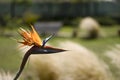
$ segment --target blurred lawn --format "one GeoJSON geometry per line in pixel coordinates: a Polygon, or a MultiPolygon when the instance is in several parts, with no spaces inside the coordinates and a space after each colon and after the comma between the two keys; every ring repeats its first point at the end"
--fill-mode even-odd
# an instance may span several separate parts
{"type": "MultiPolygon", "coordinates": [[[[109,59],[103,56],[103,53],[110,48],[110,47],[115,45],[116,44],[120,44],[120,37],[118,37],[117,32],[117,31],[120,27],[118,26],[113,26],[111,27],[102,27],[102,31],[105,35],[105,37],[91,40],[85,40],[80,38],[64,37],[55,37],[51,40],[49,41],[54,45],[56,45],[57,42],[62,41],[68,40],[76,42],[79,44],[80,44],[86,47],[96,53],[99,57],[103,59],[107,62],[109,59]]],[[[0,37],[0,70],[3,69],[7,71],[11,71],[13,72],[17,70],[18,70],[21,60],[22,60],[19,54],[19,50],[18,52],[17,47],[16,41],[12,40],[11,38],[5,37],[0,37]]],[[[63,27],[60,31],[60,33],[64,33],[64,32],[71,35],[73,30],[72,29],[74,28],[70,27],[63,27]]],[[[115,69],[114,66],[113,66],[109,63],[108,63],[111,67],[111,72],[113,68],[113,73],[115,69]]]]}
{"type": "MultiPolygon", "coordinates": [[[[56,42],[54,41],[60,41],[61,38],[63,40],[61,41],[66,40],[70,40],[78,43],[84,46],[93,51],[97,53],[102,53],[106,50],[110,48],[110,47],[115,45],[116,44],[120,44],[120,38],[117,33],[118,29],[120,29],[120,26],[118,25],[114,26],[102,26],[101,29],[103,35],[104,33],[104,37],[103,37],[96,39],[89,40],[85,39],[77,38],[71,38],[73,37],[69,38],[71,37],[67,38],[66,37],[60,38],[56,38],[50,41],[56,42]]],[[[73,28],[69,27],[64,27],[66,28],[62,28],[60,32],[61,33],[65,32],[67,34],[71,34],[72,35],[73,28]]]]}
{"type": "Polygon", "coordinates": [[[18,50],[17,52],[16,42],[10,38],[4,37],[0,37],[0,70],[4,70],[3,69],[6,71],[13,71],[17,70],[20,62],[20,58],[18,50]]]}

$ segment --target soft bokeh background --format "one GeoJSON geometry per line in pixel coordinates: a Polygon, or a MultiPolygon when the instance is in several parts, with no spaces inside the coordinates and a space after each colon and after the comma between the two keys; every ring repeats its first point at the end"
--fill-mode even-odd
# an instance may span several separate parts
{"type": "Polygon", "coordinates": [[[0,0],[0,80],[12,80],[20,66],[22,59],[23,55],[28,48],[20,49],[18,44],[15,39],[22,39],[18,33],[18,29],[21,27],[28,29],[30,24],[34,25],[34,26],[39,33],[42,39],[56,32],[56,36],[53,39],[49,41],[49,45],[69,50],[69,51],[62,53],[58,54],[44,55],[37,55],[31,56],[26,65],[25,69],[20,77],[20,80],[120,80],[120,0],[0,0]]]}

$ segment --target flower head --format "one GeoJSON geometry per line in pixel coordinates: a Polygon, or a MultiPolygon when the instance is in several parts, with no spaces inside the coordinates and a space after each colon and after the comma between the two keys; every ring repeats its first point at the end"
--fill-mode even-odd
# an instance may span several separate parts
{"type": "Polygon", "coordinates": [[[32,30],[30,31],[28,31],[22,28],[20,28],[19,32],[22,37],[23,37],[23,41],[18,41],[18,42],[23,44],[25,46],[30,46],[34,45],[37,46],[41,46],[42,45],[42,41],[38,34],[32,25],[31,26],[32,30]]]}

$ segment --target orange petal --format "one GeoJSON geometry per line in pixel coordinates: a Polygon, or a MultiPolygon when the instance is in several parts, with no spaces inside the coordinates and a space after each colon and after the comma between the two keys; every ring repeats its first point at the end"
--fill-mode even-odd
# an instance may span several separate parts
{"type": "Polygon", "coordinates": [[[31,36],[35,44],[36,45],[41,46],[42,44],[42,42],[38,34],[32,25],[31,26],[32,29],[31,36]]]}
{"type": "Polygon", "coordinates": [[[21,27],[19,32],[21,36],[27,39],[31,37],[30,33],[25,30],[22,28],[21,27]]]}

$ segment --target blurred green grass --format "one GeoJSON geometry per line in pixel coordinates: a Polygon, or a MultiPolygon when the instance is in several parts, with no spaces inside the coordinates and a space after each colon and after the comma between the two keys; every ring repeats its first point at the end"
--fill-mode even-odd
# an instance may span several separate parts
{"type": "MultiPolygon", "coordinates": [[[[88,40],[86,39],[82,39],[78,37],[78,38],[69,37],[65,37],[61,38],[60,36],[60,38],[58,37],[52,40],[51,40],[53,44],[55,41],[61,41],[68,40],[76,42],[82,45],[95,52],[96,53],[102,53],[106,50],[110,48],[110,47],[115,45],[116,44],[120,44],[120,38],[117,33],[118,29],[120,29],[120,26],[118,25],[114,25],[116,26],[102,26],[101,29],[103,35],[104,33],[104,37],[103,37],[96,39],[92,39],[88,40]]],[[[73,28],[71,27],[64,27],[66,28],[62,28],[60,32],[60,33],[65,32],[67,34],[72,34],[73,28]]]]}
{"type": "MultiPolygon", "coordinates": [[[[117,34],[117,31],[120,27],[119,25],[114,25],[116,26],[105,27],[107,26],[101,27],[102,32],[105,34],[105,37],[100,38],[91,40],[88,40],[82,39],[78,37],[79,38],[65,37],[57,37],[57,36],[52,39],[53,40],[48,41],[54,45],[57,45],[57,42],[61,41],[65,42],[63,41],[69,40],[77,43],[84,46],[90,50],[96,53],[97,57],[98,56],[105,61],[109,65],[111,70],[116,77],[120,76],[116,73],[117,70],[115,66],[110,63],[109,58],[108,58],[104,56],[104,52],[110,48],[111,46],[115,46],[115,44],[120,44],[120,38],[117,34]]],[[[17,48],[17,44],[16,41],[15,41],[10,38],[1,36],[0,39],[0,70],[2,69],[6,71],[10,71],[13,72],[18,70],[20,63],[22,59],[22,57],[20,57],[20,53],[17,48]]],[[[59,33],[63,33],[65,32],[66,34],[70,34],[71,36],[73,29],[72,27],[63,27],[60,31],[59,33]]],[[[13,33],[17,32],[17,30],[13,30],[12,29],[13,33]]],[[[17,35],[16,35],[16,36],[20,37],[17,35]]]]}
{"type": "Polygon", "coordinates": [[[17,51],[16,42],[10,38],[6,37],[0,37],[0,70],[11,71],[12,71],[12,72],[17,70],[19,65],[20,61],[19,51],[17,51]]]}

